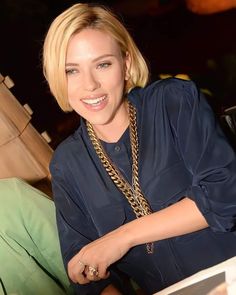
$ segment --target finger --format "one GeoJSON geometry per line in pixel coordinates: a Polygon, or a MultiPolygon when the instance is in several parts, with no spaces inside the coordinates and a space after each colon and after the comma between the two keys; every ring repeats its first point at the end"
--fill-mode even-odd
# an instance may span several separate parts
{"type": "Polygon", "coordinates": [[[99,276],[101,279],[105,279],[109,277],[110,276],[110,272],[108,271],[106,266],[100,265],[98,269],[99,275],[99,276]]]}
{"type": "Polygon", "coordinates": [[[67,267],[68,273],[69,278],[75,283],[77,282],[77,274],[78,272],[81,273],[84,271],[85,267],[85,266],[82,261],[76,262],[74,258],[72,258],[68,263],[67,267]]]}
{"type": "Polygon", "coordinates": [[[86,276],[86,278],[90,281],[98,281],[102,279],[98,276],[90,275],[89,272],[86,276]]]}
{"type": "Polygon", "coordinates": [[[87,278],[91,281],[97,281],[101,279],[99,275],[99,273],[96,267],[90,266],[86,266],[85,271],[84,271],[86,275],[87,278]]]}
{"type": "Polygon", "coordinates": [[[86,277],[85,273],[78,273],[76,276],[75,274],[76,278],[76,283],[78,283],[82,285],[85,284],[89,283],[91,281],[86,277]]]}
{"type": "Polygon", "coordinates": [[[90,282],[90,281],[86,276],[85,271],[86,267],[83,263],[79,261],[75,267],[74,267],[72,271],[73,273],[73,278],[76,280],[73,282],[81,284],[86,284],[90,282]],[[82,265],[82,268],[79,267],[81,267],[82,265]],[[78,269],[79,268],[79,271],[78,269]]]}
{"type": "Polygon", "coordinates": [[[99,273],[99,277],[102,279],[106,279],[110,276],[110,272],[108,270],[107,272],[102,274],[101,276],[99,273]]]}
{"type": "Polygon", "coordinates": [[[85,284],[89,282],[84,273],[85,268],[85,264],[81,261],[77,261],[73,259],[68,263],[68,274],[71,280],[75,283],[79,282],[81,284],[85,284]]]}

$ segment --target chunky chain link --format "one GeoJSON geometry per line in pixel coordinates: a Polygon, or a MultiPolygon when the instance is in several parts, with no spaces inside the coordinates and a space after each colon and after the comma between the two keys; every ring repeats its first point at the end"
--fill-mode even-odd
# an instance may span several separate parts
{"type": "Polygon", "coordinates": [[[128,103],[129,107],[130,125],[130,137],[132,156],[132,181],[133,193],[135,194],[136,198],[137,201],[143,210],[143,212],[142,216],[144,215],[148,215],[152,213],[152,211],[148,202],[144,196],[141,190],[139,182],[138,169],[138,163],[139,147],[138,140],[137,125],[136,114],[136,110],[133,105],[129,102],[128,103]]]}
{"type": "MultiPolygon", "coordinates": [[[[128,201],[136,216],[137,219],[145,215],[148,215],[152,213],[152,211],[148,202],[144,196],[141,190],[139,182],[138,163],[139,148],[138,141],[137,125],[136,114],[136,110],[134,106],[128,101],[129,113],[130,124],[129,126],[132,157],[132,185],[130,185],[120,172],[118,168],[115,165],[109,158],[107,154],[102,146],[100,141],[96,135],[92,126],[90,122],[86,121],[87,131],[93,146],[102,164],[110,177],[115,184],[118,188],[124,195],[128,201]]],[[[153,243],[147,243],[147,253],[153,253],[153,243]]]]}

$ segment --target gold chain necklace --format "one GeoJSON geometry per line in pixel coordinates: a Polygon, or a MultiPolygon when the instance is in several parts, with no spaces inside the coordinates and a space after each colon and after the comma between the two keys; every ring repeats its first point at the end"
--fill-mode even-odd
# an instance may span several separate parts
{"type": "MultiPolygon", "coordinates": [[[[110,159],[102,146],[100,141],[96,135],[92,126],[87,120],[86,123],[88,134],[94,148],[102,164],[110,177],[115,184],[118,188],[124,195],[127,199],[137,218],[147,215],[151,214],[152,212],[151,208],[143,194],[140,187],[138,173],[138,154],[139,156],[138,141],[137,125],[136,114],[136,110],[134,106],[128,101],[129,113],[130,124],[129,126],[132,157],[132,185],[129,184],[123,176],[118,169],[110,159]]],[[[153,253],[153,243],[147,243],[146,246],[148,254],[153,253]]]]}

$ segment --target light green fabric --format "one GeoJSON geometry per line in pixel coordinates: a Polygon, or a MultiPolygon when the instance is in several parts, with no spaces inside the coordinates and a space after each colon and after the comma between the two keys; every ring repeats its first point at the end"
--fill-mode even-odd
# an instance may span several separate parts
{"type": "Polygon", "coordinates": [[[0,179],[0,277],[7,294],[14,293],[20,295],[54,295],[69,294],[69,282],[63,266],[56,227],[55,216],[55,209],[53,201],[48,198],[41,192],[35,189],[21,180],[14,178],[0,179]]]}

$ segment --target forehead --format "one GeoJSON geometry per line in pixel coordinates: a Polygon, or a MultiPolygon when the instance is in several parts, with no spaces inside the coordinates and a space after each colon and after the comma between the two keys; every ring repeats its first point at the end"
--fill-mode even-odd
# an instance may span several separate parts
{"type": "Polygon", "coordinates": [[[68,43],[67,52],[67,59],[72,57],[76,57],[78,58],[87,56],[87,57],[91,56],[91,58],[95,57],[99,55],[106,54],[120,55],[121,51],[119,46],[117,42],[109,33],[95,29],[87,28],[72,36],[68,43]]]}

